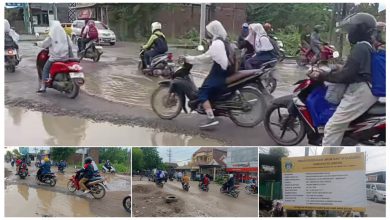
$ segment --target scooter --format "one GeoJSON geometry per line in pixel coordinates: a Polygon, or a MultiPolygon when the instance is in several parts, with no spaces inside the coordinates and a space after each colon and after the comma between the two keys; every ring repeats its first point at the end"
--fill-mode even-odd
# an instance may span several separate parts
{"type": "Polygon", "coordinates": [[[26,163],[22,163],[18,169],[18,174],[21,179],[25,179],[28,175],[28,170],[27,165],[26,163]]]}
{"type": "MultiPolygon", "coordinates": [[[[56,175],[53,173],[49,173],[45,174],[41,174],[41,175],[39,178],[37,173],[36,178],[36,180],[38,185],[42,184],[41,183],[49,185],[52,187],[54,187],[56,184],[56,175]]],[[[39,173],[39,170],[38,171],[39,173]]]]}
{"type": "Polygon", "coordinates": [[[143,49],[142,48],[139,54],[140,59],[139,61],[138,70],[145,74],[145,75],[154,76],[161,76],[169,79],[174,72],[175,63],[173,61],[173,55],[172,53],[168,53],[160,55],[153,57],[151,62],[150,69],[146,69],[146,64],[144,61],[144,56],[145,50],[143,49]]]}
{"type": "MultiPolygon", "coordinates": [[[[80,87],[85,83],[84,74],[82,71],[82,67],[79,65],[80,61],[79,59],[72,58],[62,61],[57,61],[53,63],[50,69],[50,79],[46,83],[46,88],[52,88],[60,92],[65,93],[67,97],[73,99],[77,97],[79,93],[80,87]]],[[[42,49],[38,55],[36,63],[39,80],[40,83],[42,80],[42,74],[43,68],[45,64],[49,58],[49,49],[42,49]]]]}
{"type": "Polygon", "coordinates": [[[239,185],[235,185],[230,191],[226,188],[228,187],[223,186],[220,188],[220,192],[227,195],[234,197],[232,198],[237,198],[239,195],[240,191],[237,189],[239,189],[239,185]]]}
{"type": "Polygon", "coordinates": [[[122,204],[125,210],[131,214],[131,200],[132,202],[131,197],[131,195],[130,194],[124,198],[122,202],[122,204]]]}
{"type": "Polygon", "coordinates": [[[112,173],[112,174],[116,173],[116,171],[114,167],[112,166],[111,165],[110,169],[106,168],[103,164],[103,166],[102,169],[103,167],[102,172],[104,173],[108,172],[106,173],[112,173]]]}
{"type": "MultiPolygon", "coordinates": [[[[89,193],[96,199],[101,199],[105,196],[107,187],[104,181],[104,178],[99,176],[95,176],[89,180],[85,183],[86,187],[91,191],[89,193]]],[[[80,171],[77,171],[75,176],[74,174],[69,180],[67,184],[67,187],[70,192],[74,192],[81,189],[79,183],[80,179],[80,171]]]]}
{"type": "Polygon", "coordinates": [[[155,184],[156,182],[156,186],[161,187],[159,188],[163,188],[164,184],[163,180],[156,180],[155,184]]]}
{"type": "Polygon", "coordinates": [[[14,48],[7,48],[4,53],[5,57],[4,63],[5,65],[5,69],[10,72],[15,72],[16,68],[16,66],[20,63],[21,59],[21,57],[19,57],[18,50],[14,48]]]}
{"type": "MultiPolygon", "coordinates": [[[[97,62],[99,61],[101,56],[103,53],[103,47],[96,44],[96,41],[92,40],[86,44],[84,50],[80,51],[77,52],[77,56],[80,58],[80,62],[83,58],[88,58],[94,60],[92,61],[97,62]]],[[[77,39],[80,40],[81,40],[81,38],[77,39]]]]}
{"type": "Polygon", "coordinates": [[[207,185],[202,184],[204,183],[200,183],[199,182],[198,187],[200,190],[208,192],[209,190],[209,186],[207,185]]]}

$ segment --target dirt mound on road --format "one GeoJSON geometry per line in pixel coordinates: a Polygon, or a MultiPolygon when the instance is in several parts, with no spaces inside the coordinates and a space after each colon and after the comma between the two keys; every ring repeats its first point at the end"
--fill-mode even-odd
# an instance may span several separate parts
{"type": "Polygon", "coordinates": [[[172,195],[165,192],[153,185],[135,185],[132,192],[133,194],[133,206],[132,206],[134,217],[177,217],[189,216],[184,210],[184,202],[181,198],[177,198],[177,202],[166,203],[166,197],[172,195]]]}

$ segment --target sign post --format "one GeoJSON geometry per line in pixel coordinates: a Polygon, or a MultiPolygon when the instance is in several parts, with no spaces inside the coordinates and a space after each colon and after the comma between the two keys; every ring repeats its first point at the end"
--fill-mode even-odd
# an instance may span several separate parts
{"type": "Polygon", "coordinates": [[[284,207],[287,210],[330,210],[347,212],[351,211],[358,212],[365,212],[366,208],[366,195],[365,158],[364,153],[353,153],[349,154],[341,154],[314,156],[282,158],[282,184],[284,207]]]}

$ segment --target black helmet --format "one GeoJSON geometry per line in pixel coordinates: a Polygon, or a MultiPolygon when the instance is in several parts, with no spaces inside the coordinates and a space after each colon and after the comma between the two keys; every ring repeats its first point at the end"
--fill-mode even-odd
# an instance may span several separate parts
{"type": "Polygon", "coordinates": [[[87,163],[91,163],[92,162],[92,158],[90,157],[86,157],[88,158],[85,158],[84,162],[87,163]]]}
{"type": "Polygon", "coordinates": [[[322,26],[320,25],[315,25],[313,29],[315,29],[313,30],[318,32],[322,30],[322,26]]]}
{"type": "Polygon", "coordinates": [[[366,13],[357,13],[349,16],[342,20],[337,27],[342,29],[346,31],[348,34],[348,39],[350,43],[354,44],[360,41],[371,41],[371,36],[376,28],[377,22],[374,16],[370,14],[366,13]]]}

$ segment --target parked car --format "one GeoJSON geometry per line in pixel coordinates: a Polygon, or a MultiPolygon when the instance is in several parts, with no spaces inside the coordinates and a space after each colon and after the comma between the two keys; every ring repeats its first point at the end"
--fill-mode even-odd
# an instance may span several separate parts
{"type": "Polygon", "coordinates": [[[367,183],[366,186],[367,199],[368,199],[372,200],[377,203],[380,202],[386,202],[386,184],[384,183],[367,183]]]}
{"type": "MultiPolygon", "coordinates": [[[[99,44],[104,43],[108,43],[111,45],[115,45],[116,41],[116,37],[115,33],[111,30],[105,25],[101,22],[99,21],[95,21],[95,24],[98,31],[99,39],[99,44]]],[[[73,42],[77,42],[77,37],[78,39],[81,35],[81,31],[82,29],[85,25],[85,21],[83,20],[75,20],[72,24],[72,38],[73,42]]]]}

